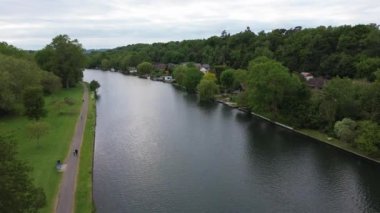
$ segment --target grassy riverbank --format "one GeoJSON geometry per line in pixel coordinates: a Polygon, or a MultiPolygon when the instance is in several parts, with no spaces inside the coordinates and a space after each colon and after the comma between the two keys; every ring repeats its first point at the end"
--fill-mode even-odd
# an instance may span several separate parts
{"type": "Polygon", "coordinates": [[[318,140],[319,141],[323,142],[336,147],[342,149],[346,151],[370,160],[375,162],[380,163],[380,158],[369,156],[367,154],[356,149],[349,144],[341,141],[335,138],[330,137],[326,134],[320,132],[316,130],[306,129],[298,129],[294,131],[296,131],[302,134],[318,140]]]}
{"type": "Polygon", "coordinates": [[[74,132],[75,124],[78,118],[82,102],[83,88],[81,84],[74,88],[62,90],[45,98],[45,105],[48,112],[47,116],[40,120],[49,124],[49,129],[48,133],[40,138],[37,145],[36,141],[30,139],[25,128],[34,121],[29,120],[24,116],[14,116],[0,119],[0,134],[12,135],[13,139],[18,145],[19,158],[26,161],[33,169],[32,176],[37,186],[41,186],[44,190],[47,200],[47,206],[39,211],[43,213],[53,212],[54,204],[62,174],[57,172],[55,168],[55,164],[58,159],[64,160],[69,150],[69,146],[74,132]]]}
{"type": "MultiPolygon", "coordinates": [[[[376,157],[370,156],[366,153],[359,150],[353,147],[351,144],[345,143],[336,138],[331,137],[326,134],[323,133],[316,130],[308,129],[295,129],[291,127],[282,124],[267,118],[261,115],[256,114],[252,113],[254,115],[261,118],[266,120],[278,124],[276,125],[284,126],[293,131],[297,132],[301,134],[315,139],[321,142],[326,143],[335,147],[351,153],[374,162],[380,163],[380,158],[376,157]]],[[[217,102],[221,103],[228,106],[232,108],[237,108],[239,107],[237,103],[233,102],[230,100],[231,98],[227,96],[227,97],[220,95],[216,97],[217,102]]]]}
{"type": "Polygon", "coordinates": [[[96,117],[96,105],[95,100],[93,94],[92,94],[89,100],[89,106],[88,113],[84,135],[80,153],[80,159],[79,170],[77,178],[77,185],[75,197],[75,212],[80,213],[85,213],[94,212],[95,206],[94,208],[92,193],[92,184],[93,162],[93,156],[95,135],[96,117]]]}

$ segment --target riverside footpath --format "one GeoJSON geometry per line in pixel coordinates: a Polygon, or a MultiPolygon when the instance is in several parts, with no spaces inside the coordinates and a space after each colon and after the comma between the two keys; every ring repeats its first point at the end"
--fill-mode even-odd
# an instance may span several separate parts
{"type": "Polygon", "coordinates": [[[83,102],[80,114],[77,121],[69,152],[68,153],[65,160],[66,168],[64,172],[63,177],[60,184],[58,195],[56,203],[55,213],[69,213],[73,212],[76,187],[76,182],[78,170],[79,160],[79,156],[74,156],[73,152],[76,148],[80,152],[81,145],[83,140],[83,135],[86,123],[87,118],[89,97],[88,90],[87,86],[83,85],[84,87],[83,102]]]}

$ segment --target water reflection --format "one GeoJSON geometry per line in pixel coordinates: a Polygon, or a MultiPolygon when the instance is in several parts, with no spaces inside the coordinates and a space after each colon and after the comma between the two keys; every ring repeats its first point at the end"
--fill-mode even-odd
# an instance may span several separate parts
{"type": "Polygon", "coordinates": [[[214,103],[199,103],[195,95],[189,95],[171,85],[113,73],[94,71],[85,71],[85,79],[89,81],[96,79],[101,85],[99,92],[103,97],[97,102],[97,118],[94,171],[94,198],[98,212],[379,212],[380,200],[380,188],[378,184],[380,177],[380,168],[329,146],[312,140],[245,113],[214,103]]]}

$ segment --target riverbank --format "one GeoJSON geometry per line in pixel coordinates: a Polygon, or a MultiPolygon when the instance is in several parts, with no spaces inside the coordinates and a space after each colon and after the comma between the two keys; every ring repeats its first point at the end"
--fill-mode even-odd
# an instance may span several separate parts
{"type": "Polygon", "coordinates": [[[84,212],[94,212],[95,208],[93,200],[92,192],[93,186],[93,164],[94,146],[95,138],[96,116],[96,103],[93,91],[91,93],[88,107],[88,112],[85,131],[84,133],[83,140],[79,156],[80,161],[79,165],[79,169],[77,178],[75,198],[75,212],[81,213],[84,212]]]}
{"type": "Polygon", "coordinates": [[[278,122],[270,119],[259,114],[252,112],[250,112],[245,109],[239,107],[237,103],[229,101],[225,99],[221,98],[215,100],[219,103],[229,107],[238,109],[239,110],[246,113],[250,113],[255,116],[262,119],[282,127],[290,130],[297,133],[314,139],[318,141],[335,147],[342,150],[350,153],[354,155],[363,159],[368,160],[375,163],[380,164],[380,158],[374,158],[354,148],[348,144],[341,141],[335,138],[333,138],[327,135],[316,130],[306,129],[296,129],[292,127],[278,122]]]}
{"type": "Polygon", "coordinates": [[[64,160],[69,150],[69,147],[74,131],[75,124],[79,115],[80,109],[82,104],[83,86],[79,84],[74,88],[64,89],[45,97],[45,107],[48,113],[46,117],[42,117],[40,121],[47,123],[49,131],[38,140],[38,145],[36,140],[31,140],[27,132],[26,127],[33,122],[24,116],[15,116],[4,118],[0,121],[0,133],[10,135],[17,144],[18,157],[28,163],[33,169],[31,175],[36,185],[43,188],[46,196],[47,205],[38,212],[47,213],[54,212],[54,203],[62,176],[62,173],[57,172],[55,166],[56,160],[64,160]]]}

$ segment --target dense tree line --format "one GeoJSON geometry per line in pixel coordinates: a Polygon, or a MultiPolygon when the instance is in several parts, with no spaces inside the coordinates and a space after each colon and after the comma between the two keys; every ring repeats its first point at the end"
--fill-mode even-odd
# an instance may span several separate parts
{"type": "Polygon", "coordinates": [[[214,36],[207,39],[191,40],[176,42],[145,44],[136,44],[105,51],[93,51],[88,56],[88,67],[95,68],[125,70],[129,67],[135,67],[143,61],[148,61],[154,63],[171,63],[194,62],[212,65],[216,71],[216,66],[221,65],[235,69],[247,67],[250,60],[259,56],[265,56],[280,62],[291,71],[300,72],[310,72],[317,76],[339,77],[348,77],[367,78],[371,80],[375,79],[373,73],[380,64],[380,31],[378,25],[374,24],[365,25],[329,27],[322,26],[315,28],[304,29],[297,27],[290,29],[276,29],[270,32],[260,32],[256,34],[248,28],[244,31],[233,35],[224,32],[219,36],[214,36]]]}
{"type": "Polygon", "coordinates": [[[42,70],[35,62],[32,54],[18,49],[10,45],[3,43],[0,46],[0,88],[0,115],[16,113],[22,113],[24,108],[25,92],[32,88],[38,90],[42,93],[49,94],[56,91],[60,88],[60,79],[53,74],[42,70]]]}
{"type": "MultiPolygon", "coordinates": [[[[38,142],[41,137],[46,134],[49,128],[49,124],[43,121],[37,121],[47,113],[45,108],[44,95],[48,95],[58,91],[61,87],[61,81],[67,87],[75,85],[82,77],[82,71],[85,57],[80,44],[75,40],[70,40],[68,36],[64,35],[60,35],[53,39],[52,43],[42,50],[37,52],[25,51],[17,48],[4,42],[0,42],[0,117],[7,115],[19,115],[23,114],[33,120],[26,127],[29,136],[38,142]]],[[[46,199],[42,188],[34,186],[33,180],[30,177],[31,168],[17,158],[16,144],[10,141],[10,137],[3,137],[4,133],[0,137],[0,212],[36,212],[46,204],[46,199]]]]}

